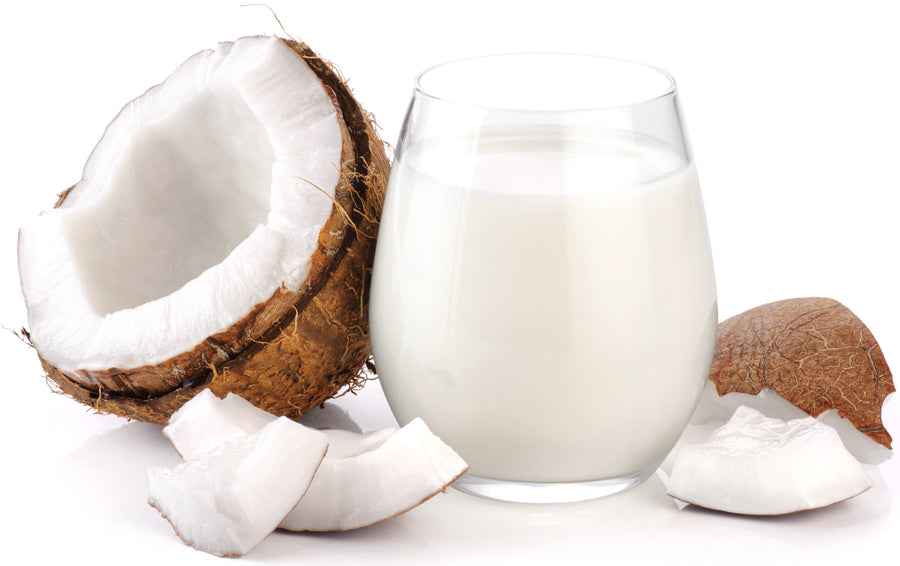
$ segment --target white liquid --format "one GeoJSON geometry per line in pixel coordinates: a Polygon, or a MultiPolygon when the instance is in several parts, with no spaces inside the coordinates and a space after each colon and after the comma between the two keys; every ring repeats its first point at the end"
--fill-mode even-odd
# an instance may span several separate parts
{"type": "Polygon", "coordinates": [[[394,163],[377,246],[370,309],[371,332],[376,366],[391,407],[401,424],[419,416],[470,464],[470,474],[496,479],[539,482],[586,481],[651,472],[666,455],[688,421],[709,371],[717,320],[715,283],[703,208],[695,170],[658,147],[587,135],[503,132],[479,139],[477,146],[455,140],[409,147],[394,163]]]}

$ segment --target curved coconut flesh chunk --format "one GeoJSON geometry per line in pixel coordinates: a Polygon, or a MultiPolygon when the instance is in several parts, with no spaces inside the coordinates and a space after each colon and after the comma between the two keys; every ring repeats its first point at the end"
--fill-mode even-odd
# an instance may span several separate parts
{"type": "MultiPolygon", "coordinates": [[[[389,428],[363,433],[335,429],[321,431],[329,440],[328,452],[306,495],[280,526],[285,529],[323,531],[349,530],[377,523],[412,509],[447,487],[468,469],[465,461],[431,432],[421,419],[415,419],[401,428],[389,428]]],[[[220,399],[207,390],[197,395],[173,414],[164,432],[179,453],[188,458],[201,454],[219,444],[252,432],[257,426],[274,417],[233,393],[220,399]]]]}
{"type": "Polygon", "coordinates": [[[330,91],[289,47],[277,38],[251,36],[194,55],[164,81],[127,105],[111,123],[85,165],[82,179],[68,193],[60,205],[25,224],[19,232],[19,266],[31,340],[46,362],[63,371],[132,368],[157,364],[192,349],[209,336],[226,330],[283,286],[296,291],[306,278],[319,232],[331,214],[335,188],[340,179],[344,126],[330,91]]]}
{"type": "Polygon", "coordinates": [[[323,434],[298,424],[282,416],[254,433],[221,444],[215,449],[171,468],[152,468],[148,469],[149,501],[172,525],[179,537],[194,548],[220,556],[245,554],[272,532],[307,490],[327,450],[327,439],[323,434]]]}
{"type": "MultiPolygon", "coordinates": [[[[276,419],[274,415],[258,407],[233,392],[220,399],[207,388],[197,394],[170,417],[169,424],[163,428],[163,434],[168,438],[182,458],[189,460],[197,457],[228,441],[256,432],[264,426],[276,419]]],[[[398,429],[386,428],[366,434],[338,429],[323,431],[328,435],[329,445],[327,456],[331,458],[345,457],[374,449],[398,429]]]]}
{"type": "MultiPolygon", "coordinates": [[[[438,493],[444,491],[469,468],[463,459],[429,430],[421,418],[416,418],[370,449],[341,457],[329,454],[323,462],[306,495],[283,521],[279,527],[294,531],[343,531],[364,527],[389,519],[414,508],[438,493]]],[[[341,436],[355,434],[342,431],[325,431],[332,440],[337,432],[341,436]]],[[[346,439],[356,443],[366,442],[357,436],[357,440],[346,439]]]]}
{"type": "MultiPolygon", "coordinates": [[[[709,422],[729,420],[737,409],[742,406],[753,408],[768,417],[784,420],[800,419],[809,415],[770,389],[765,388],[755,395],[738,392],[731,392],[720,396],[713,381],[707,381],[699,402],[691,419],[691,425],[703,425],[709,422]]],[[[830,409],[816,417],[820,422],[835,429],[847,449],[855,458],[864,463],[877,465],[891,458],[892,450],[877,442],[854,426],[848,419],[840,417],[837,410],[830,409]]],[[[888,396],[885,402],[892,397],[888,396]]]]}
{"type": "Polygon", "coordinates": [[[739,407],[729,421],[715,431],[704,443],[682,446],[677,453],[668,486],[669,495],[682,501],[703,507],[733,513],[755,515],[778,515],[823,507],[856,496],[874,485],[861,466],[844,447],[835,430],[810,417],[786,421],[770,418],[749,407],[739,407]]]}
{"type": "Polygon", "coordinates": [[[395,427],[388,427],[364,433],[338,429],[321,430],[329,438],[329,449],[326,455],[326,459],[333,460],[353,457],[363,453],[378,449],[388,439],[402,429],[395,427]]]}
{"type": "Polygon", "coordinates": [[[230,394],[221,399],[208,389],[204,389],[173,414],[162,432],[170,441],[183,459],[190,460],[214,449],[221,444],[256,432],[277,418],[274,415],[256,407],[238,395],[230,394]]]}

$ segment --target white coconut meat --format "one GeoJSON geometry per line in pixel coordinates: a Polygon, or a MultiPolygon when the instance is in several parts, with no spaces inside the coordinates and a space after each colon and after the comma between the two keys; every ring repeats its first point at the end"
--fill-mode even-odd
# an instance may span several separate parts
{"type": "Polygon", "coordinates": [[[388,435],[378,431],[366,435],[342,431],[325,431],[331,442],[336,442],[335,436],[342,436],[346,449],[340,453],[329,450],[307,493],[281,524],[281,528],[294,531],[345,531],[372,525],[394,517],[416,507],[447,488],[468,469],[466,462],[454,451],[433,434],[420,418],[416,419],[388,435]]]}
{"type": "MultiPolygon", "coordinates": [[[[764,388],[756,395],[737,392],[731,392],[720,396],[713,381],[708,380],[691,420],[691,425],[703,425],[712,421],[726,421],[730,419],[738,407],[745,406],[755,409],[768,417],[784,420],[792,420],[809,416],[805,412],[770,389],[764,388]]],[[[848,419],[841,417],[836,409],[830,409],[817,416],[818,421],[835,429],[849,452],[858,460],[864,463],[876,465],[892,458],[892,450],[877,442],[854,426],[848,419]]]]}
{"type": "MultiPolygon", "coordinates": [[[[207,388],[195,396],[172,415],[162,433],[168,438],[182,458],[189,460],[197,457],[228,441],[256,432],[269,423],[276,419],[275,415],[257,407],[245,399],[233,393],[228,393],[224,398],[220,398],[207,388]]],[[[323,431],[329,438],[328,458],[339,458],[373,449],[399,429],[386,428],[366,434],[357,431],[335,429],[323,431]]],[[[308,424],[305,415],[301,423],[309,428],[317,428],[308,424]]]]}
{"type": "Polygon", "coordinates": [[[240,396],[230,393],[221,399],[208,389],[204,389],[173,414],[163,432],[184,460],[194,459],[224,443],[256,432],[276,419],[274,415],[256,407],[240,396]]]}
{"type": "MultiPolygon", "coordinates": [[[[306,494],[280,526],[288,530],[339,531],[359,528],[380,522],[412,509],[446,488],[467,470],[467,464],[458,454],[432,433],[421,419],[415,419],[401,428],[387,428],[366,433],[335,429],[322,431],[329,441],[328,451],[306,494]]],[[[275,417],[231,392],[221,400],[206,389],[173,414],[163,432],[184,458],[195,458],[218,445],[251,433],[275,417]]]]}
{"type": "Polygon", "coordinates": [[[61,205],[24,224],[19,233],[19,265],[31,339],[46,361],[64,371],[138,367],[163,362],[226,329],[272,295],[282,284],[295,291],[305,279],[319,232],[331,213],[335,186],[339,183],[342,144],[341,120],[329,92],[304,62],[277,38],[251,36],[196,54],[180,66],[167,80],[125,106],[109,126],[87,162],[81,179],[61,205]]]}
{"type": "Polygon", "coordinates": [[[714,431],[704,443],[680,446],[669,480],[668,493],[676,499],[706,508],[747,515],[777,515],[824,507],[853,497],[869,489],[873,483],[860,464],[845,448],[835,430],[809,416],[789,421],[767,417],[754,409],[744,406],[737,409],[727,423],[714,431]]]}
{"type": "Polygon", "coordinates": [[[181,539],[194,548],[220,556],[245,554],[270,534],[306,492],[326,452],[328,443],[326,436],[283,417],[272,421],[255,433],[221,443],[217,448],[169,469],[153,468],[148,469],[149,501],[171,524],[181,539]]]}

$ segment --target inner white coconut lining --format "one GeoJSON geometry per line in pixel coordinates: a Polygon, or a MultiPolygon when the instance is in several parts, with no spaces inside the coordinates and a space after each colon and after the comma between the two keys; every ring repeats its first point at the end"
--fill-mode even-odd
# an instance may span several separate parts
{"type": "Polygon", "coordinates": [[[19,238],[20,273],[28,310],[31,339],[47,361],[63,370],[125,368],[158,363],[191,349],[208,336],[226,329],[283,285],[296,290],[306,277],[319,232],[331,213],[333,192],[339,178],[342,132],[330,97],[312,71],[278,39],[248,37],[192,56],[164,82],[127,105],[109,126],[85,166],[83,177],[60,208],[48,211],[21,228],[19,238]]]}

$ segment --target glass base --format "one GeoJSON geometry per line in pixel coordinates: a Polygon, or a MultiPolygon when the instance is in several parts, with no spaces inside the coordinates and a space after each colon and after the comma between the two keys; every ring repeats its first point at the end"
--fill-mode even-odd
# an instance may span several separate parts
{"type": "Polygon", "coordinates": [[[652,470],[648,473],[640,473],[614,478],[593,481],[577,482],[543,483],[507,481],[479,477],[466,473],[452,484],[455,489],[468,494],[495,500],[524,503],[566,503],[599,499],[622,492],[637,486],[652,475],[652,470]]]}

